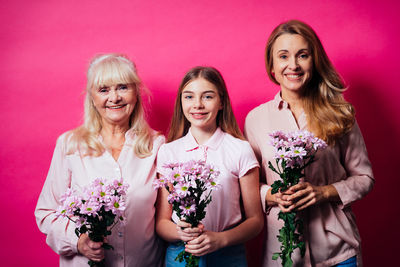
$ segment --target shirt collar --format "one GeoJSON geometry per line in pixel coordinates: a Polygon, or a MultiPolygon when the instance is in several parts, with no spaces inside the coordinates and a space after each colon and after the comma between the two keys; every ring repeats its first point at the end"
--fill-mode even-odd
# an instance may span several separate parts
{"type": "Polygon", "coordinates": [[[280,110],[284,109],[288,109],[289,108],[289,104],[285,101],[282,99],[281,95],[281,91],[279,91],[275,96],[273,101],[274,101],[276,107],[280,110]]]}
{"type": "Polygon", "coordinates": [[[125,133],[125,143],[128,144],[132,144],[134,139],[135,139],[136,135],[136,130],[135,130],[131,128],[125,133]]]}
{"type": "Polygon", "coordinates": [[[207,147],[216,150],[222,142],[225,134],[222,130],[218,127],[214,133],[207,142],[201,145],[198,144],[195,139],[191,133],[191,129],[189,129],[187,134],[182,138],[184,138],[184,142],[185,150],[188,151],[193,150],[199,147],[207,147]]]}

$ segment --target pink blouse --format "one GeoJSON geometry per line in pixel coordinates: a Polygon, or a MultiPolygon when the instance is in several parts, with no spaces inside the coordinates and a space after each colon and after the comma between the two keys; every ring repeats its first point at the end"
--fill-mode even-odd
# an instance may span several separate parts
{"type": "MultiPolygon", "coordinates": [[[[212,200],[206,209],[206,217],[202,222],[207,230],[216,232],[220,232],[235,226],[242,221],[242,216],[240,208],[240,192],[239,179],[252,169],[259,166],[257,160],[251,147],[248,142],[234,137],[218,128],[211,138],[203,145],[198,145],[196,141],[189,130],[187,135],[170,143],[162,145],[158,153],[157,170],[162,175],[165,170],[162,166],[167,163],[184,162],[191,160],[203,160],[212,165],[221,172],[219,178],[221,185],[220,189],[212,192],[212,200]]],[[[179,219],[173,213],[173,218],[175,222],[179,219]]]]}
{"type": "MultiPolygon", "coordinates": [[[[351,209],[351,204],[364,196],[372,189],[374,182],[371,166],[360,130],[356,123],[350,132],[341,138],[334,147],[330,147],[316,154],[316,161],[305,170],[305,180],[315,185],[333,185],[339,194],[341,203],[327,202],[307,208],[301,215],[304,219],[306,248],[306,255],[302,260],[298,250],[291,256],[296,266],[331,266],[339,263],[357,254],[358,266],[362,266],[360,248],[360,237],[354,215],[351,209]]],[[[276,130],[282,130],[286,132],[308,129],[305,112],[300,117],[297,124],[287,103],[283,101],[278,93],[274,99],[257,107],[248,114],[245,124],[245,134],[253,148],[262,166],[261,177],[264,182],[261,186],[261,198],[266,218],[266,235],[264,239],[264,251],[263,266],[281,266],[279,261],[272,260],[272,253],[279,252],[280,244],[277,239],[278,231],[283,225],[283,221],[277,219],[279,209],[276,205],[270,209],[265,206],[265,198],[270,185],[280,177],[268,168],[268,161],[274,162],[273,156],[274,152],[273,148],[269,143],[269,133],[276,130]]]]}
{"type": "Polygon", "coordinates": [[[36,220],[40,230],[46,234],[46,242],[54,251],[60,255],[60,266],[88,266],[88,259],[78,253],[77,248],[78,238],[74,232],[75,224],[64,218],[55,219],[55,212],[60,204],[59,200],[61,195],[70,187],[79,191],[97,178],[118,179],[122,177],[125,183],[129,184],[126,201],[127,206],[125,211],[126,225],[118,224],[113,228],[111,236],[107,236],[108,242],[113,246],[115,250],[106,250],[105,254],[107,266],[162,266],[163,251],[161,242],[157,237],[154,230],[155,220],[155,204],[157,193],[151,186],[156,174],[155,162],[158,149],[165,141],[163,136],[154,137],[153,152],[151,156],[144,158],[139,158],[134,154],[132,145],[136,136],[132,131],[128,131],[125,136],[125,142],[117,162],[107,150],[100,157],[81,157],[78,153],[67,155],[65,149],[67,140],[65,134],[61,135],[58,139],[49,171],[35,210],[36,220]]]}

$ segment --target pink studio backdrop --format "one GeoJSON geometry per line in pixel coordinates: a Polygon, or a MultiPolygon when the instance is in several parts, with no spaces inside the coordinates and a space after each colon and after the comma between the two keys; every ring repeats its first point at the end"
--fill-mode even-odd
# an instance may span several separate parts
{"type": "MultiPolygon", "coordinates": [[[[267,36],[276,25],[285,20],[295,18],[303,20],[313,26],[320,37],[331,59],[350,87],[345,97],[356,106],[358,121],[364,135],[377,181],[374,190],[354,207],[363,241],[362,246],[365,266],[390,266],[397,252],[399,211],[397,193],[400,185],[397,169],[398,164],[400,112],[397,102],[400,95],[398,88],[399,40],[398,4],[396,0],[388,1],[309,1],[235,1],[231,0],[217,1],[132,1],[71,0],[67,1],[15,1],[1,1],[0,17],[1,57],[0,83],[2,87],[0,146],[0,192],[2,205],[0,227],[2,233],[0,249],[2,266],[57,266],[59,257],[45,244],[45,236],[37,229],[33,212],[48,170],[56,139],[62,133],[80,124],[83,111],[83,89],[85,85],[85,72],[91,57],[98,53],[121,52],[131,57],[137,64],[140,76],[152,93],[152,100],[149,106],[149,120],[153,128],[165,132],[172,113],[174,97],[180,80],[188,69],[196,65],[211,65],[219,69],[226,80],[236,116],[242,128],[247,111],[273,97],[279,89],[267,79],[263,56],[267,36]]],[[[250,242],[251,266],[257,266],[260,239],[250,242]]]]}

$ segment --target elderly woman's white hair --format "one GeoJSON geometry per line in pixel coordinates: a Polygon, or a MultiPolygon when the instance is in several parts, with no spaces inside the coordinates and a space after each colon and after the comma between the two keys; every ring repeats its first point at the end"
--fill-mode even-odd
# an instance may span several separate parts
{"type": "Polygon", "coordinates": [[[145,115],[142,101],[141,92],[143,90],[141,81],[137,74],[135,64],[125,56],[120,54],[106,54],[100,55],[93,58],[88,69],[87,76],[87,81],[85,103],[84,123],[79,127],[69,132],[70,143],[68,141],[67,154],[78,152],[85,156],[88,155],[98,156],[102,154],[105,149],[98,139],[102,126],[102,121],[101,117],[93,103],[91,92],[93,88],[98,88],[120,84],[129,84],[134,85],[137,101],[134,109],[130,117],[129,124],[130,129],[137,135],[133,144],[135,154],[139,157],[145,157],[151,155],[152,147],[152,141],[150,129],[145,119],[145,115]]]}

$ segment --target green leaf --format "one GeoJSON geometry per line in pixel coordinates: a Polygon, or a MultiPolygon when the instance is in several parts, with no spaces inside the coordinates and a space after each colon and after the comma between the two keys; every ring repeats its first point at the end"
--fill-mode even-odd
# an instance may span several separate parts
{"type": "Polygon", "coordinates": [[[274,253],[272,257],[273,260],[277,260],[280,256],[280,253],[274,253]]]}

